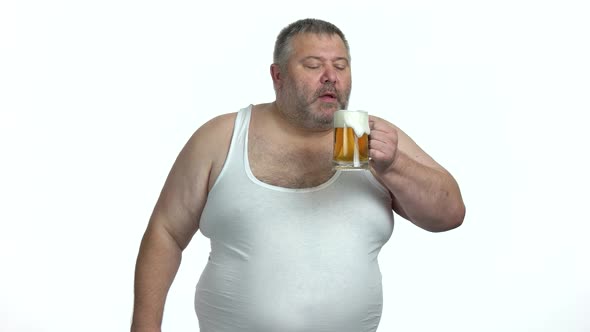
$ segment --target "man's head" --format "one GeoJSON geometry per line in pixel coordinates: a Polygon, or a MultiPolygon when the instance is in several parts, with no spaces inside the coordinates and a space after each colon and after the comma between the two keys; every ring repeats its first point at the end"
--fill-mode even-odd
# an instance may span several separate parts
{"type": "Polygon", "coordinates": [[[299,126],[311,129],[329,129],[332,125],[333,114],[337,109],[346,109],[351,88],[350,59],[349,47],[344,35],[337,27],[330,23],[314,19],[305,19],[293,23],[283,29],[277,37],[274,54],[274,62],[270,69],[276,94],[279,111],[295,124],[299,126]]]}
{"type": "Polygon", "coordinates": [[[330,36],[337,35],[342,41],[347,50],[349,61],[350,59],[350,52],[349,45],[342,31],[338,27],[331,23],[321,20],[308,18],[296,21],[283,28],[277,37],[275,44],[273,56],[273,62],[278,65],[283,69],[285,69],[289,58],[293,51],[291,41],[296,35],[307,33],[319,35],[326,35],[330,36]]]}

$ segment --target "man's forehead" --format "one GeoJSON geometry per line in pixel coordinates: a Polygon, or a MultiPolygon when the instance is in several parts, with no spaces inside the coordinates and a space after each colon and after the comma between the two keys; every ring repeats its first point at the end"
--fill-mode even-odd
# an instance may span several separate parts
{"type": "Polygon", "coordinates": [[[334,56],[344,57],[348,58],[348,53],[345,45],[342,39],[336,34],[301,33],[295,36],[292,41],[293,50],[300,56],[319,56],[322,54],[330,54],[334,56]]]}

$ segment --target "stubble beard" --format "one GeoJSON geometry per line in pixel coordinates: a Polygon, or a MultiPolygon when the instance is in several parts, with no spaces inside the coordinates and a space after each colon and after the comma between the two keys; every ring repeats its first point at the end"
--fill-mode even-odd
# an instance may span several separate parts
{"type": "Polygon", "coordinates": [[[308,88],[289,79],[281,92],[283,95],[284,105],[280,105],[283,114],[297,125],[304,128],[318,130],[325,130],[333,128],[333,115],[335,111],[342,109],[346,109],[350,93],[350,87],[344,91],[337,91],[332,83],[328,83],[315,91],[312,91],[308,88]],[[319,100],[319,97],[328,92],[336,94],[336,102],[324,102],[319,100]]]}

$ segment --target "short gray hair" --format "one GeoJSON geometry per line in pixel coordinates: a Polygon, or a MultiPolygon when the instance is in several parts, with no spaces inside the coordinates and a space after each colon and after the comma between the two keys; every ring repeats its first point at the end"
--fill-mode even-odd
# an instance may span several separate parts
{"type": "Polygon", "coordinates": [[[349,57],[350,59],[350,52],[349,45],[342,31],[335,25],[326,21],[310,18],[302,19],[292,23],[282,29],[277,38],[275,44],[273,56],[273,62],[279,65],[280,68],[285,68],[289,57],[292,51],[292,46],[291,42],[292,38],[299,34],[308,33],[318,34],[337,35],[341,38],[346,48],[349,57]]]}

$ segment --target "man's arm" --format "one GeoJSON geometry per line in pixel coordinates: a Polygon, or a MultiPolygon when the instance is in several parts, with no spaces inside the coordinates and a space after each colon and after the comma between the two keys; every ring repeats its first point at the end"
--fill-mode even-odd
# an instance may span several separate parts
{"type": "Polygon", "coordinates": [[[131,332],[145,332],[160,331],[165,300],[168,292],[180,265],[182,252],[188,245],[199,226],[199,220],[207,198],[211,173],[220,168],[225,158],[231,137],[231,129],[228,116],[221,116],[210,121],[196,131],[179,154],[168,176],[153,212],[142,240],[137,260],[135,274],[135,290],[133,319],[131,332]]]}
{"type": "Polygon", "coordinates": [[[460,226],[465,216],[465,208],[458,185],[453,176],[421,149],[413,140],[397,127],[386,121],[377,117],[371,116],[370,120],[371,128],[370,153],[372,169],[377,176],[386,186],[392,194],[392,208],[400,215],[423,229],[434,232],[445,231],[460,226]]]}

